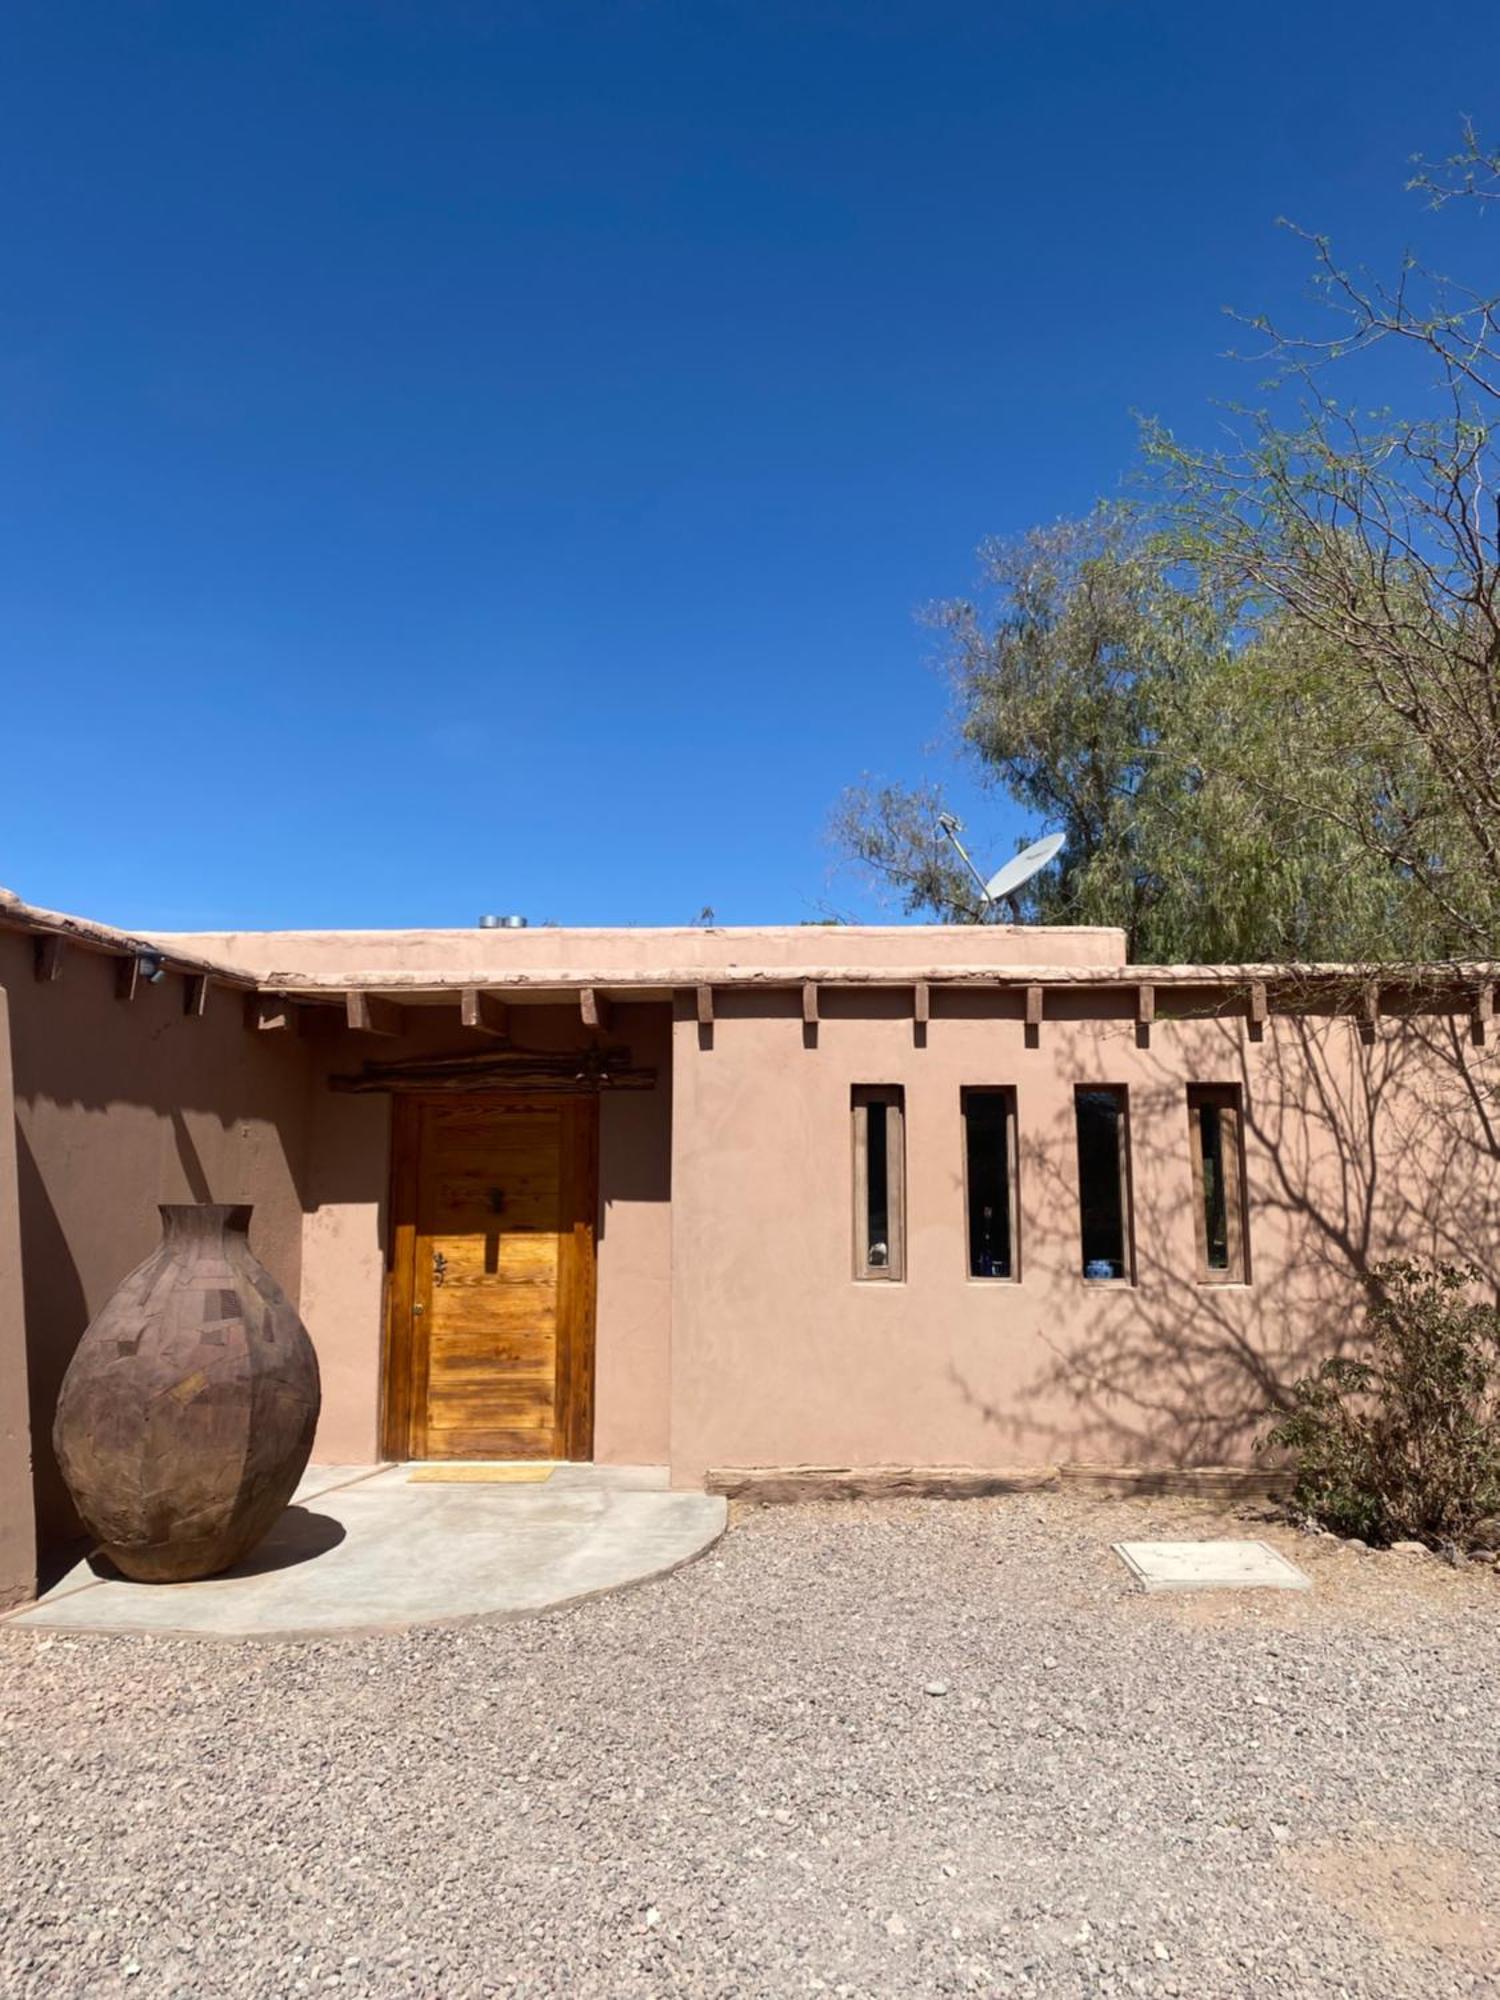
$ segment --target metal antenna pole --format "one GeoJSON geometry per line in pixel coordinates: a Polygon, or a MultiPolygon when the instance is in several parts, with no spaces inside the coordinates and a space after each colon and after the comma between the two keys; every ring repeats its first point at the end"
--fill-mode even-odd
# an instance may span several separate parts
{"type": "Polygon", "coordinates": [[[944,812],[937,816],[936,825],[951,843],[978,887],[980,899],[981,910],[987,910],[991,903],[987,885],[958,837],[961,830],[961,823],[951,814],[944,812]]]}

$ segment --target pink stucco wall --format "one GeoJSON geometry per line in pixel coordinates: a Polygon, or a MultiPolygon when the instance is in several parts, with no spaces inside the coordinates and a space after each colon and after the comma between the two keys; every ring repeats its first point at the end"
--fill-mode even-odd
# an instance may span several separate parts
{"type": "Polygon", "coordinates": [[[8,994],[0,983],[0,1611],[30,1596],[35,1584],[37,1547],[34,1511],[18,1181],[8,994]]]}
{"type": "Polygon", "coordinates": [[[200,953],[272,982],[280,975],[323,978],[333,984],[355,973],[459,974],[481,981],[541,971],[590,975],[607,985],[611,976],[630,978],[664,968],[709,975],[741,965],[762,967],[824,965],[873,968],[960,964],[973,960],[997,967],[1042,963],[1056,967],[1117,966],[1125,961],[1124,933],[1108,927],[802,925],[752,928],[562,928],[543,925],[519,930],[494,929],[182,933],[170,940],[182,951],[200,953]]]}
{"type": "MultiPolygon", "coordinates": [[[[669,1462],[680,1484],[716,1467],[803,1463],[1033,1465],[1083,1457],[1118,1463],[1201,1464],[1244,1459],[1276,1388],[1351,1326],[1360,1272],[1394,1251],[1500,1264],[1500,1150],[1487,1122],[1500,1062],[1457,1015],[1384,1016],[1369,1040],[1348,1015],[1274,1015],[1255,1040],[1232,992],[1161,985],[1152,1029],[1137,1028],[1130,988],[1050,986],[1040,1030],[1025,1027],[1021,990],[934,984],[926,1033],[915,1029],[911,986],[825,985],[815,1029],[775,971],[821,964],[913,975],[922,966],[1119,966],[1118,932],[792,929],[777,931],[243,934],[181,941],[222,963],[327,982],[304,1033],[247,1031],[241,993],[212,985],[205,1018],[185,1017],[177,975],[118,1000],[114,958],[70,947],[60,980],[36,981],[31,937],[0,930],[0,997],[8,998],[15,1084],[13,1165],[0,1156],[0,1313],[17,1289],[6,1229],[20,1241],[37,1486],[44,1539],[71,1524],[47,1445],[57,1384],[88,1317],[157,1239],[156,1203],[195,1198],[253,1201],[255,1248],[303,1309],[324,1373],[320,1461],[367,1461],[378,1451],[391,1120],[387,1096],[334,1092],[328,1080],[371,1059],[490,1046],[460,1026],[455,1000],[414,994],[423,974],[503,984],[507,970],[646,982],[633,1000],[617,989],[608,1037],[658,1072],[655,1090],[601,1095],[595,1455],[610,1462],[669,1462]],[[1197,1284],[1185,1090],[1190,1081],[1239,1083],[1245,1097],[1252,1262],[1248,1286],[1197,1284]],[[1072,1091],[1090,1081],[1126,1085],[1130,1098],[1136,1283],[1116,1289],[1081,1280],[1072,1091]],[[1015,1284],[970,1282],[965,1271],[961,1089],[1013,1086],[1020,1125],[1021,1275],[1015,1284]],[[858,1284],[852,1276],[851,1086],[898,1083],[905,1089],[908,1250],[903,1284],[858,1284]],[[406,978],[401,1035],[352,1035],[343,1028],[337,981],[386,969],[406,978]],[[665,966],[712,980],[762,968],[767,984],[715,988],[713,1026],[699,1025],[691,988],[653,999],[646,975],[665,966]]],[[[535,1048],[577,1048],[588,1039],[577,1001],[552,992],[515,1007],[514,1033],[535,1048]]],[[[24,1462],[0,1393],[0,1505],[24,1462]]]]}
{"type": "Polygon", "coordinates": [[[184,1016],[182,981],[171,975],[125,1002],[115,997],[116,960],[80,949],[65,955],[61,978],[43,983],[34,978],[32,939],[0,930],[0,984],[8,994],[14,1082],[19,1224],[38,1525],[43,1543],[54,1544],[75,1531],[75,1518],[51,1456],[50,1431],[60,1381],[85,1326],[121,1279],[159,1241],[158,1203],[204,1200],[253,1202],[252,1242],[257,1254],[295,1299],[300,1285],[307,1080],[306,1048],[295,1038],[247,1035],[240,994],[215,988],[203,1019],[184,1016]]]}
{"type": "MultiPolygon", "coordinates": [[[[826,992],[815,1043],[803,1031],[794,994],[723,997],[711,1039],[681,1005],[676,1026],[672,1435],[673,1477],[692,1484],[710,1467],[801,1464],[1036,1465],[1069,1458],[1158,1465],[1232,1462],[1246,1457],[1275,1387],[1350,1326],[1359,1271],[1386,1255],[1471,1256],[1498,1270],[1500,1165],[1481,1107],[1500,1075],[1493,1047],[1474,1048],[1460,1019],[1385,1020],[1369,1045],[1349,1018],[1272,1019],[1263,1041],[1249,1040],[1244,1020],[1159,1019],[1142,1045],[1128,996],[1048,996],[1058,1013],[1028,1037],[1018,995],[941,993],[921,1047],[904,997],[826,992]],[[1243,1287],[1197,1284],[1185,1089],[1188,1081],[1240,1083],[1246,1107],[1253,1282],[1243,1287]],[[1087,1082],[1127,1085],[1130,1107],[1137,1283],[1116,1288],[1085,1284],[1080,1274],[1073,1087],[1087,1082]],[[960,1091],[963,1086],[1014,1086],[1020,1139],[1021,1279],[1015,1284],[970,1281],[966,1272],[960,1091]],[[850,1092],[853,1084],[898,1084],[905,1088],[908,1240],[905,1283],[858,1283],[852,1278],[850,1092]]],[[[1173,1006],[1213,1004],[1210,994],[1182,994],[1173,1006]]]]}

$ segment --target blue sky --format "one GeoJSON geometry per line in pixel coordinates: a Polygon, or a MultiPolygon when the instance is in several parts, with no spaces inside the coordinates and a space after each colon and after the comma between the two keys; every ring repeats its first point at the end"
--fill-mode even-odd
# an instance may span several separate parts
{"type": "MultiPolygon", "coordinates": [[[[1214,399],[1250,393],[1222,307],[1297,307],[1306,260],[1273,220],[1290,213],[1380,263],[1429,225],[1401,186],[1411,152],[1448,150],[1464,111],[1500,130],[1500,21],[1458,6],[1037,0],[1031,6],[679,0],[650,4],[138,0],[10,0],[0,31],[0,675],[4,681],[0,880],[31,899],[139,926],[467,924],[488,908],[570,923],[770,922],[883,910],[827,845],[827,813],[848,780],[945,773],[944,697],[918,607],[971,586],[979,540],[1085,508],[1129,469],[1138,411],[1206,432],[1214,399]]],[[[1025,829],[1000,799],[972,798],[969,822],[982,859],[1001,858],[1025,829]]]]}

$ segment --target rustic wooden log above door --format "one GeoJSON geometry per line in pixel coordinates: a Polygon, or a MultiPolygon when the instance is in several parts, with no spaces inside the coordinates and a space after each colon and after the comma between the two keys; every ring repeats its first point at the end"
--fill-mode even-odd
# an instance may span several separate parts
{"type": "Polygon", "coordinates": [[[591,1047],[573,1051],[529,1051],[510,1048],[365,1062],[357,1074],[330,1076],[330,1087],[344,1092],[470,1092],[490,1090],[515,1094],[593,1094],[605,1089],[646,1090],[655,1087],[656,1068],[632,1065],[628,1047],[591,1047]]]}

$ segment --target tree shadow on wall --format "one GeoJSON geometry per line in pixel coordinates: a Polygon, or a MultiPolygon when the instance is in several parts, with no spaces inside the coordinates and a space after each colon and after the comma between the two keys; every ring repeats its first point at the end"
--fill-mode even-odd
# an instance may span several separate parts
{"type": "Polygon", "coordinates": [[[1052,1129],[1022,1142],[1021,1166],[1032,1210],[1038,1185],[1057,1225],[1045,1284],[1053,1323],[1070,1331],[1046,1340],[1049,1358],[1007,1408],[955,1371],[955,1387],[1025,1460],[1097,1458],[1118,1464],[1195,1465],[1243,1462],[1292,1383],[1320,1358],[1359,1339],[1368,1280],[1381,1261],[1396,1255],[1476,1265],[1496,1279],[1500,1130],[1492,1052],[1474,1046],[1464,1020],[1427,1014],[1385,1020],[1369,1038],[1345,1015],[1277,1016],[1262,1042],[1249,1042],[1237,1017],[1195,1021],[1191,1050],[1174,1036],[1129,1097],[1135,1284],[1086,1288],[1079,1272],[1075,1143],[1070,1101],[1052,1129]],[[1188,1081],[1239,1084],[1244,1115],[1249,1246],[1248,1283],[1205,1283],[1199,1269],[1186,1090],[1188,1081]]]}

